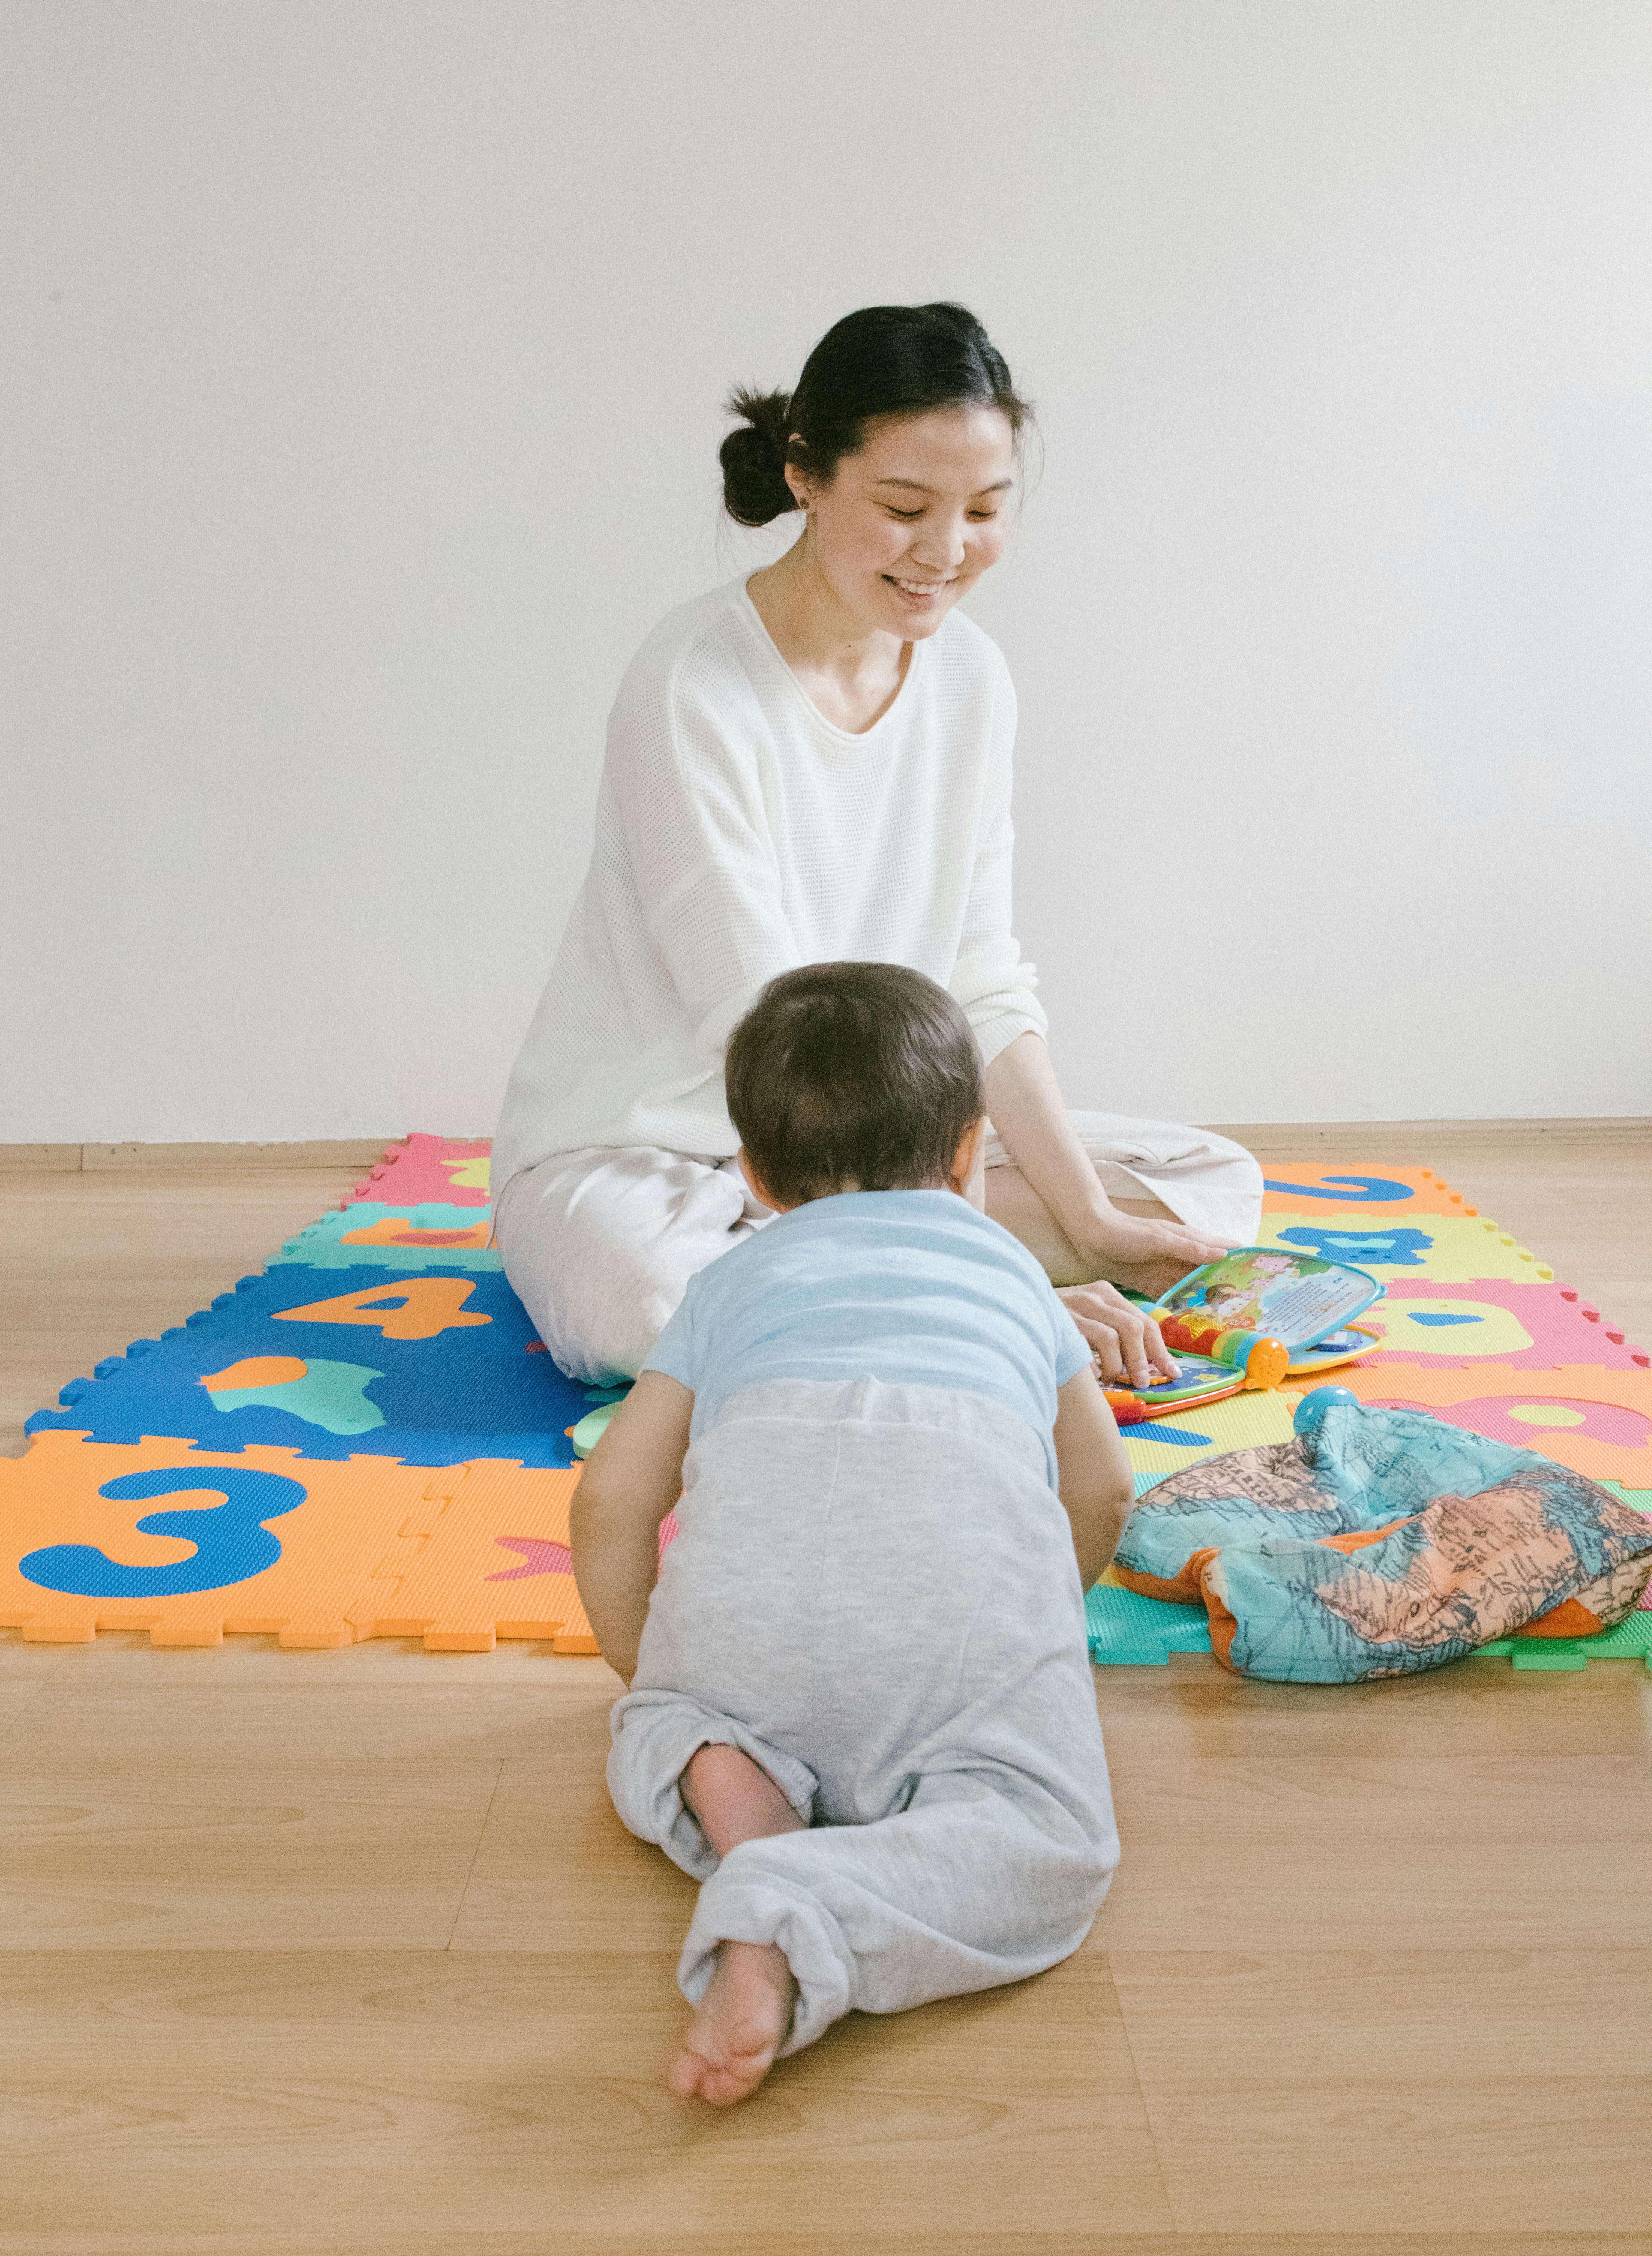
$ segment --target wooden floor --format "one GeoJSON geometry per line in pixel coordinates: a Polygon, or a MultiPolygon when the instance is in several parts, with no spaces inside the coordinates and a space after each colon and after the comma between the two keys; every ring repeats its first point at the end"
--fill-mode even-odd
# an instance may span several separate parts
{"type": "MultiPolygon", "coordinates": [[[[1239,2256],[1334,2248],[1338,2256],[1644,2256],[1652,2245],[1652,1858],[1645,1671],[1627,1663],[1521,1675],[1493,1660],[1359,1690],[1242,1685],[1204,1660],[1098,1674],[1126,1858],[1089,1945],[1039,1982],[886,2020],[854,2017],[728,2117],[674,2102],[658,2079],[683,2012],[671,1978],[692,1885],[618,1826],[601,1780],[611,1674],[525,1646],[454,1657],[390,1643],[300,1654],[250,1638],[209,1652],[152,1652],[138,1638],[42,1648],[0,1636],[0,2252],[194,2256],[237,2251],[789,2256],[1016,2256],[1034,2251],[1239,2256]]],[[[47,1171],[0,1176],[0,1446],[20,1447],[20,1419],[99,1357],[185,1316],[346,1188],[355,1170],[47,1171]]],[[[1505,1130],[1414,1149],[1644,1340],[1652,1330],[1652,1151],[1636,1139],[1516,1138],[1505,1130]]],[[[1353,1160],[1400,1157],[1376,1130],[1353,1160]]]]}

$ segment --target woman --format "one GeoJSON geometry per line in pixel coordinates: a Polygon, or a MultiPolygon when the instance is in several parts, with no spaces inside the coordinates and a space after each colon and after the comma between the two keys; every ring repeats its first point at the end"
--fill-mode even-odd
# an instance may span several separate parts
{"type": "Polygon", "coordinates": [[[954,607],[1000,555],[1026,406],[980,324],[961,306],[868,307],[837,322],[811,353],[793,395],[736,393],[739,427],[722,444],[726,508],[747,526],[801,510],[801,536],[778,562],[670,613],[632,661],[611,715],[591,864],[509,1087],[495,1145],[496,1230],[507,1274],[560,1364],[587,1381],[633,1376],[693,1274],[769,1218],[745,1194],[724,1096],[722,1046],[769,977],[798,963],[834,959],[900,962],[945,984],[965,1010],[983,1053],[993,1134],[977,1198],[1041,1259],[1109,1376],[1143,1383],[1165,1350],[1116,1286],[1155,1293],[1257,1228],[1260,1171],[1239,1146],[1199,1132],[1065,1110],[1045,1048],[1046,1020],[1011,929],[1013,687],[999,650],[954,607]]]}

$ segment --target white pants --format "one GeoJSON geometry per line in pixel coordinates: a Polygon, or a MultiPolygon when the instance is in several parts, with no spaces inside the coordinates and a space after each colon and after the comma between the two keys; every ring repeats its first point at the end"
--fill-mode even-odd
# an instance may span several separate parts
{"type": "MultiPolygon", "coordinates": [[[[733,1160],[695,1157],[651,1147],[592,1147],[551,1156],[511,1180],[497,1203],[494,1229],[507,1276],[556,1362],[575,1379],[595,1384],[634,1376],[682,1297],[688,1279],[771,1217],[749,1195],[733,1160]]],[[[1109,1197],[1157,1199],[1183,1222],[1231,1243],[1251,1244],[1260,1223],[1261,1177],[1255,1160],[1232,1141],[1204,1131],[1095,1112],[1075,1112],[1072,1122],[1109,1197]]],[[[995,1135],[987,1140],[986,1166],[1008,1164],[1008,1154],[995,1135]]]]}
{"type": "Polygon", "coordinates": [[[737,1396],[688,1453],[677,1537],[664,1554],[632,1689],[614,1708],[608,1781],[621,1819],[703,1884],[678,1968],[683,1992],[697,2003],[725,1939],[778,1944],[800,1985],[788,2052],[801,2048],[850,2009],[885,2013],[1029,1977],[1070,1956],[1088,1933],[1119,1856],[1068,1519],[1048,1484],[1042,1437],[996,1405],[966,1392],[859,1381],[767,1383],[737,1396]],[[773,1777],[808,1829],[740,1844],[719,1863],[680,1793],[682,1771],[705,1744],[734,1745],[773,1777]]]}

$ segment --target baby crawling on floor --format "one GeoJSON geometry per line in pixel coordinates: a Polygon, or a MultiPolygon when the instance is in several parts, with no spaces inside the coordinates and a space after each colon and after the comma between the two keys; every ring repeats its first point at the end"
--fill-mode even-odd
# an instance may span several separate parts
{"type": "Polygon", "coordinates": [[[677,2093],[731,2104],[851,2008],[882,2013],[1034,1975],[1073,1953],[1091,1926],[1119,1855],[1085,1637],[1083,1593],[1108,1563],[1133,1500],[1131,1471],[1083,1339],[1032,1255],[970,1202],[984,1115],[979,1053],[959,1006],[921,974],[886,964],[827,963],[774,979],[729,1043],[727,1096],[750,1188],[779,1216],[697,1275],[585,1468],[572,1505],[574,1571],[602,1652],[631,1687],[614,1709],[608,1781],[621,1819],[702,1884],[678,1971],[695,2013],[667,2078],[677,2093]],[[657,1531],[674,1505],[680,1532],[660,1559],[657,1531]]]}

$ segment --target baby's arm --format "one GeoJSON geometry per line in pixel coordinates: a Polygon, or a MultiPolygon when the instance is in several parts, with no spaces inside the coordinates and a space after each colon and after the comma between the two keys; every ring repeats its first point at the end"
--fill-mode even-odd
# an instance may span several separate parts
{"type": "Polygon", "coordinates": [[[1089,1590],[1110,1563],[1133,1502],[1133,1481],[1129,1461],[1115,1421],[1091,1367],[1088,1367],[1059,1387],[1054,1438],[1058,1466],[1061,1502],[1068,1512],[1084,1589],[1089,1590]]]}
{"type": "Polygon", "coordinates": [[[576,1585],[604,1658],[628,1684],[635,1673],[639,1645],[658,1569],[660,1526],[681,1494],[681,1470],[688,1444],[693,1392],[660,1371],[645,1371],[602,1435],[587,1463],[574,1493],[570,1515],[571,1546],[576,1585]]]}

